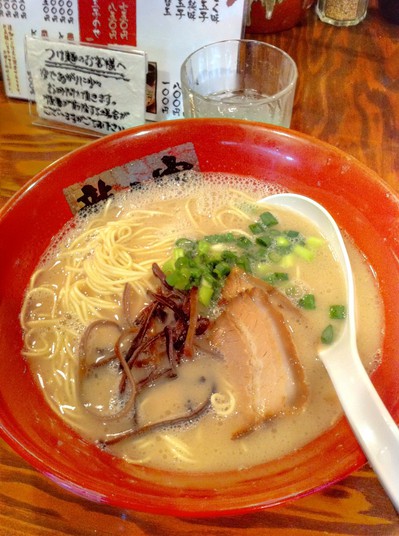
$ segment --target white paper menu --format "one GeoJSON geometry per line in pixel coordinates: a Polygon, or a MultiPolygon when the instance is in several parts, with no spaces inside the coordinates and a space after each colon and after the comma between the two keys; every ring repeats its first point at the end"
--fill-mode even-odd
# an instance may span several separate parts
{"type": "Polygon", "coordinates": [[[241,37],[245,18],[246,0],[20,0],[13,2],[0,1],[0,55],[6,92],[9,97],[32,99],[33,93],[32,80],[29,75],[24,53],[26,36],[94,45],[113,45],[134,47],[145,52],[148,58],[147,99],[146,105],[147,119],[158,120],[182,117],[182,102],[180,88],[180,66],[186,56],[203,45],[216,41],[241,37]]]}

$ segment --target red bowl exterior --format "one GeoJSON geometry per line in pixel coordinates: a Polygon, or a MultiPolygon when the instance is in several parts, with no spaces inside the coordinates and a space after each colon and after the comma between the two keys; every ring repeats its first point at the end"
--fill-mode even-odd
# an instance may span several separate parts
{"type": "Polygon", "coordinates": [[[249,16],[250,22],[246,28],[247,32],[265,34],[277,32],[289,29],[300,23],[305,16],[307,11],[313,4],[315,0],[284,0],[274,6],[271,18],[269,20],[266,16],[266,9],[260,0],[252,2],[249,16]]]}
{"type": "Polygon", "coordinates": [[[371,378],[395,420],[399,420],[399,306],[396,298],[399,294],[399,205],[397,196],[370,170],[351,157],[326,144],[296,132],[244,121],[217,119],[190,119],[173,121],[139,127],[100,139],[65,156],[41,172],[14,196],[0,214],[0,372],[0,431],[3,438],[28,462],[62,486],[93,501],[144,511],[175,515],[206,516],[239,513],[270,507],[313,492],[341,479],[363,464],[365,459],[345,419],[314,441],[297,452],[273,462],[243,471],[205,475],[182,475],[136,467],[99,450],[79,437],[50,410],[33,380],[21,355],[22,339],[19,316],[23,295],[32,271],[51,238],[70,217],[70,211],[63,195],[63,188],[106,170],[186,142],[194,143],[202,171],[216,171],[256,177],[261,180],[279,183],[291,191],[310,196],[325,206],[365,253],[377,272],[385,307],[386,323],[382,362],[371,378]]]}

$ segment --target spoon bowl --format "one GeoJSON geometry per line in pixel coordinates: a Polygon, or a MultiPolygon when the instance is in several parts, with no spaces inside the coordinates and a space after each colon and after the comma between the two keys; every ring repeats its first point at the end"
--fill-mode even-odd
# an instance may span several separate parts
{"type": "Polygon", "coordinates": [[[281,206],[297,212],[313,221],[330,246],[334,256],[341,266],[346,283],[347,313],[343,330],[338,340],[330,346],[323,347],[318,354],[329,375],[350,425],[364,453],[397,511],[399,512],[399,479],[397,473],[399,465],[399,428],[384,405],[373,385],[362,363],[358,352],[356,340],[356,303],[352,268],[342,235],[334,219],[322,205],[305,196],[288,193],[270,195],[262,201],[270,205],[281,206]]]}

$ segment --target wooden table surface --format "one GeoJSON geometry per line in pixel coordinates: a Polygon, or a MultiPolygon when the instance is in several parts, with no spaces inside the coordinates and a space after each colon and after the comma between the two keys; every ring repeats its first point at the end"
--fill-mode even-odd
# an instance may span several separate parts
{"type": "MultiPolygon", "coordinates": [[[[0,440],[0,534],[9,536],[25,534],[32,535],[104,535],[108,534],[193,536],[198,535],[234,534],[289,536],[328,534],[333,535],[399,535],[399,519],[372,470],[367,466],[327,490],[274,509],[241,516],[210,519],[186,519],[162,517],[93,504],[58,487],[27,464],[0,440]]],[[[320,23],[311,9],[302,25],[278,34],[250,36],[272,43],[286,50],[298,63],[299,77],[292,123],[292,128],[317,137],[334,145],[356,157],[375,171],[394,188],[399,191],[399,27],[385,22],[372,6],[365,21],[353,28],[337,28],[320,23]]],[[[89,142],[90,138],[32,126],[27,102],[6,99],[0,85],[0,207],[30,178],[47,165],[72,150],[89,142]]]]}

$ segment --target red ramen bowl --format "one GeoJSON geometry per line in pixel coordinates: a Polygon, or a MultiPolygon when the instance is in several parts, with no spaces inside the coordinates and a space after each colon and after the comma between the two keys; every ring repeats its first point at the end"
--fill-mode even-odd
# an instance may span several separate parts
{"type": "Polygon", "coordinates": [[[290,191],[310,196],[328,209],[341,227],[349,233],[367,257],[377,273],[385,310],[386,322],[381,364],[372,375],[373,383],[394,418],[399,421],[399,305],[399,201],[397,196],[370,170],[351,157],[320,141],[289,130],[235,120],[195,119],[173,121],[136,128],[103,138],[69,154],[38,174],[5,206],[0,215],[0,379],[0,433],[13,449],[35,467],[61,486],[92,501],[143,511],[174,515],[206,516],[241,513],[269,507],[315,492],[343,478],[364,464],[365,458],[345,418],[319,437],[299,450],[280,459],[244,470],[212,474],[180,474],[131,465],[94,446],[80,437],[59,419],[46,404],[21,354],[22,338],[19,317],[24,292],[34,268],[53,235],[72,217],[70,201],[82,204],[102,195],[114,180],[133,182],[128,170],[136,169],[133,181],[145,179],[146,175],[160,176],[173,170],[193,166],[200,170],[250,176],[282,185],[290,191]]]}

